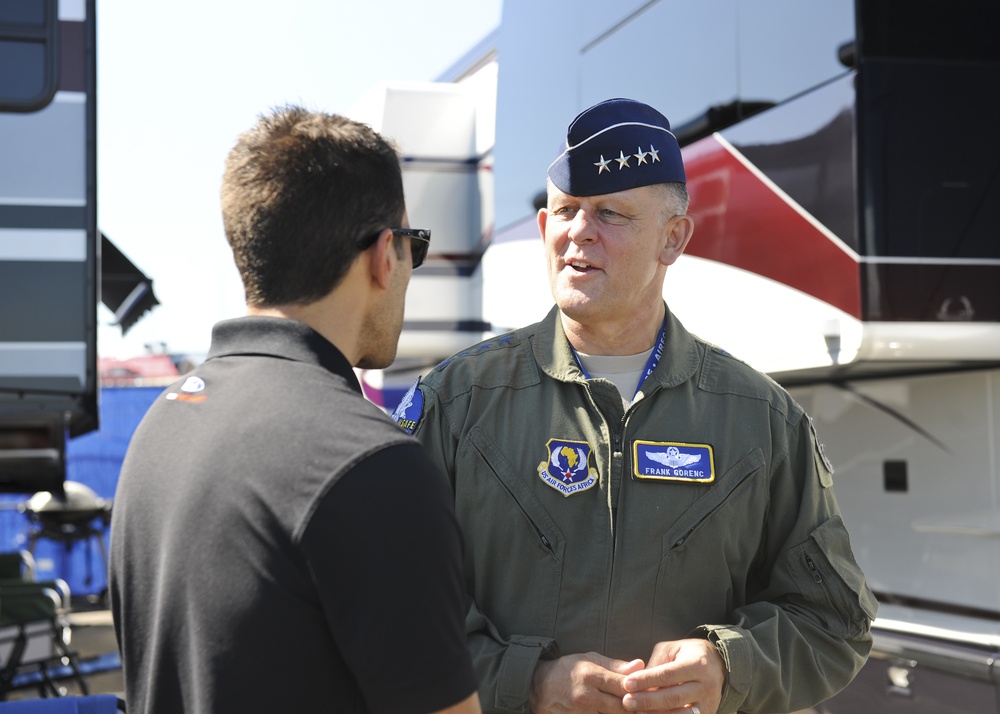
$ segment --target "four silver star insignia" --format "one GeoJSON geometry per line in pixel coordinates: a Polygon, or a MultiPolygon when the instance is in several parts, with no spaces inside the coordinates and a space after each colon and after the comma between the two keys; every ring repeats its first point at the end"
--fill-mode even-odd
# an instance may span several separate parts
{"type": "Polygon", "coordinates": [[[632,157],[637,159],[636,167],[645,164],[649,164],[661,161],[658,156],[659,151],[651,145],[649,151],[643,151],[641,147],[637,147],[638,154],[625,155],[623,149],[620,153],[619,157],[614,157],[610,160],[606,160],[601,154],[599,161],[592,164],[598,168],[598,175],[605,171],[610,172],[609,164],[613,161],[617,161],[619,171],[625,168],[631,168],[630,161],[632,157]]]}

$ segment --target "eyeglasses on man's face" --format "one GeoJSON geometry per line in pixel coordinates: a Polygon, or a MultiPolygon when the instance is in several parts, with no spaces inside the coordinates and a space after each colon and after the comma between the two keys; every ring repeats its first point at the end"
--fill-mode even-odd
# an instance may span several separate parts
{"type": "MultiPolygon", "coordinates": [[[[412,260],[412,268],[415,269],[422,265],[426,258],[428,252],[431,235],[431,231],[427,229],[401,228],[388,228],[394,236],[404,236],[409,237],[412,260]]],[[[370,236],[359,241],[357,247],[362,251],[371,247],[382,233],[383,229],[370,236]]]]}

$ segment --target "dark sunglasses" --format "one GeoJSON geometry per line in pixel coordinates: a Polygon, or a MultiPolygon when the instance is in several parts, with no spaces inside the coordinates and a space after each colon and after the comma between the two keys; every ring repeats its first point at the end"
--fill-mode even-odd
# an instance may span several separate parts
{"type": "MultiPolygon", "coordinates": [[[[394,236],[405,236],[411,239],[410,245],[412,260],[412,268],[415,269],[422,265],[426,258],[428,252],[431,235],[431,231],[427,229],[401,228],[389,228],[394,236]]],[[[370,236],[361,240],[356,244],[359,250],[365,250],[373,245],[381,233],[383,229],[370,236]]]]}

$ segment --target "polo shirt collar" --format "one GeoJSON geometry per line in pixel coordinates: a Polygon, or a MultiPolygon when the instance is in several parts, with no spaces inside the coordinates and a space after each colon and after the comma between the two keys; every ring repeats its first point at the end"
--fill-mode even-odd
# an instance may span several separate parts
{"type": "Polygon", "coordinates": [[[295,361],[317,366],[344,378],[350,386],[359,393],[363,393],[353,368],[340,350],[320,334],[304,323],[288,318],[253,316],[221,321],[213,327],[211,345],[207,359],[231,356],[266,356],[295,361]]]}

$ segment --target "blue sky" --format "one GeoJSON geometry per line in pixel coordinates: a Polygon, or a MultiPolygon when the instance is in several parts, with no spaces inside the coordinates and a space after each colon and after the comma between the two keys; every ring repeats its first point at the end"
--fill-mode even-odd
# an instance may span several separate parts
{"type": "Polygon", "coordinates": [[[250,127],[258,115],[271,107],[293,102],[320,111],[345,112],[379,81],[432,80],[499,24],[502,0],[282,0],[178,0],[167,4],[133,0],[98,0],[98,227],[151,278],[161,304],[122,337],[105,307],[98,310],[100,355],[125,358],[143,354],[148,344],[175,353],[205,353],[213,323],[243,314],[242,289],[222,229],[217,198],[224,159],[239,133],[250,127]]]}

